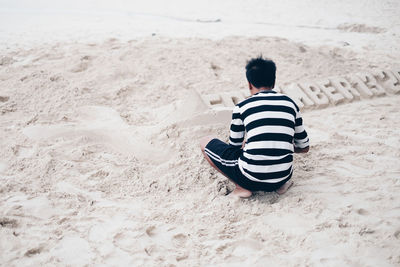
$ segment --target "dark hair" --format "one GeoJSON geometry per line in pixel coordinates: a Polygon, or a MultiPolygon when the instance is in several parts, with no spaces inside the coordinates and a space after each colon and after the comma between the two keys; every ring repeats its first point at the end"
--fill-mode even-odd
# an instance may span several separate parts
{"type": "Polygon", "coordinates": [[[253,86],[257,88],[266,87],[274,88],[276,76],[276,65],[272,60],[268,59],[264,59],[260,56],[252,59],[246,64],[246,75],[247,79],[253,86]]]}

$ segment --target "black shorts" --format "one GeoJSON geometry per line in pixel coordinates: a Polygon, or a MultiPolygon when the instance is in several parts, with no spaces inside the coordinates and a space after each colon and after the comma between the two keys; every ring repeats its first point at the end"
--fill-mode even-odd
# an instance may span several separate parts
{"type": "Polygon", "coordinates": [[[227,144],[218,139],[213,139],[205,146],[205,152],[208,156],[221,172],[225,174],[231,180],[240,186],[248,190],[253,191],[268,191],[266,192],[274,191],[279,188],[289,180],[291,176],[284,180],[277,183],[269,183],[259,182],[253,181],[244,176],[239,168],[238,163],[239,158],[242,153],[242,149],[227,144]]]}

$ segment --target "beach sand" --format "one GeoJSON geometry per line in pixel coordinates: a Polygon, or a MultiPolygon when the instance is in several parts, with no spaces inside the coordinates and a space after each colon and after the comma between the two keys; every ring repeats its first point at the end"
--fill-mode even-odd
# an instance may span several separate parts
{"type": "Polygon", "coordinates": [[[277,83],[281,87],[294,82],[304,82],[361,72],[393,68],[400,57],[370,51],[356,52],[347,47],[309,46],[279,38],[228,37],[218,40],[191,38],[171,38],[154,36],[126,42],[112,39],[101,42],[63,42],[4,51],[0,59],[0,240],[0,265],[15,266],[267,266],[398,266],[400,262],[400,179],[400,138],[399,95],[389,95],[318,109],[305,109],[303,113],[304,123],[312,142],[309,154],[295,156],[294,185],[285,195],[258,192],[248,200],[236,200],[226,196],[235,187],[210,167],[201,155],[198,140],[205,135],[214,135],[224,140],[228,139],[229,125],[226,114],[213,111],[201,100],[201,95],[247,90],[244,69],[247,60],[260,54],[273,59],[278,66],[277,83]]]}

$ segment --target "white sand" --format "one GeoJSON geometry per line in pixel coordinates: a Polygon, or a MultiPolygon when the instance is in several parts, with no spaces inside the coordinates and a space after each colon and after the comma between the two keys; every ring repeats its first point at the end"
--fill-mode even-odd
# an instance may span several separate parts
{"type": "MultiPolygon", "coordinates": [[[[328,1],[316,1],[268,3],[254,17],[247,14],[254,1],[245,1],[246,10],[234,0],[230,10],[225,8],[231,1],[219,1],[210,14],[209,1],[199,2],[194,10],[186,1],[173,0],[182,5],[183,14],[170,7],[151,5],[155,0],[141,6],[125,6],[125,1],[86,1],[82,8],[95,7],[95,13],[76,11],[72,20],[62,20],[59,13],[43,11],[51,2],[42,0],[34,3],[30,1],[5,1],[0,8],[0,157],[0,266],[354,266],[400,266],[400,166],[400,95],[391,94],[318,109],[303,109],[304,123],[312,141],[309,154],[295,156],[294,186],[283,196],[272,193],[257,193],[248,200],[234,200],[226,196],[234,186],[208,166],[200,153],[198,138],[211,134],[227,140],[230,112],[211,110],[198,95],[229,94],[246,89],[244,66],[247,60],[261,53],[274,59],[278,67],[277,84],[282,87],[295,83],[313,82],[330,77],[345,77],[361,72],[400,68],[398,1],[339,1],[326,8],[328,1]],[[121,11],[144,13],[146,24],[136,16],[119,16],[121,11]],[[193,20],[223,19],[221,23],[193,24],[193,20]],[[28,10],[23,16],[14,10],[19,4],[28,10]],[[118,14],[103,16],[112,4],[118,14]],[[245,36],[286,36],[293,41],[276,37],[247,37],[245,36]],[[177,28],[177,19],[190,19],[177,28]],[[264,18],[265,10],[276,10],[264,18]],[[177,36],[195,36],[195,38],[174,38],[177,36]]],[[[80,1],[70,1],[72,6],[58,6],[63,9],[80,7],[80,1]]]]}
{"type": "Polygon", "coordinates": [[[154,34],[158,36],[206,38],[218,39],[231,36],[266,36],[286,38],[311,45],[349,46],[355,50],[380,52],[386,55],[400,56],[400,0],[338,0],[334,1],[326,0],[283,0],[279,1],[271,0],[167,0],[128,0],[36,0],[0,0],[0,48],[12,49],[29,47],[33,44],[53,43],[54,41],[87,40],[98,42],[108,38],[114,37],[124,41],[154,34]]]}
{"type": "Polygon", "coordinates": [[[202,94],[228,92],[245,88],[244,65],[247,59],[259,53],[272,56],[278,64],[278,85],[393,66],[390,60],[330,47],[310,47],[275,38],[228,38],[218,41],[202,39],[171,39],[154,37],[125,43],[114,40],[92,44],[66,43],[10,52],[2,57],[0,69],[1,107],[0,262],[5,265],[88,265],[205,266],[249,265],[314,266],[395,266],[399,264],[400,213],[399,178],[399,110],[400,96],[381,97],[319,110],[304,111],[303,117],[312,143],[310,154],[295,157],[294,185],[283,197],[273,193],[258,193],[248,200],[236,201],[224,196],[234,187],[208,166],[201,156],[197,140],[207,134],[214,134],[223,139],[227,139],[228,127],[225,115],[212,115],[193,89],[202,94]]]}

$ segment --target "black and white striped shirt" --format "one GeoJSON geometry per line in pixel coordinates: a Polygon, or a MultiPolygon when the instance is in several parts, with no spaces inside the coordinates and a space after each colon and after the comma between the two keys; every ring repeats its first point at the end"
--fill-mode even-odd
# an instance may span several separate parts
{"type": "Polygon", "coordinates": [[[303,148],[309,146],[309,139],[303,125],[299,109],[293,100],[287,96],[271,90],[260,92],[243,101],[236,105],[233,111],[230,133],[229,144],[237,147],[241,147],[246,133],[247,139],[238,163],[240,170],[248,179],[259,182],[276,183],[288,178],[292,172],[292,166],[294,147],[303,148]]]}

